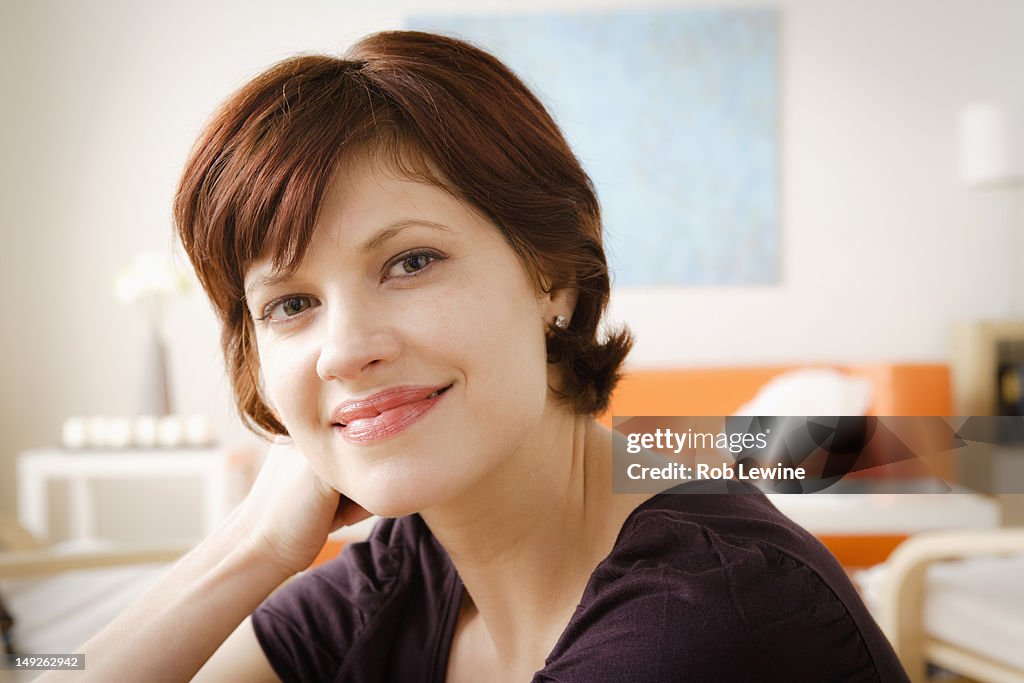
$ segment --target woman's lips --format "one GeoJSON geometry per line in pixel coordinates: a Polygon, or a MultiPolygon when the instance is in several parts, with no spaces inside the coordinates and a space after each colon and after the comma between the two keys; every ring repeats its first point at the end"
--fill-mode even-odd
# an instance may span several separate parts
{"type": "Polygon", "coordinates": [[[400,433],[423,417],[437,405],[451,385],[431,387],[401,387],[385,391],[364,399],[343,403],[334,413],[334,423],[342,438],[353,444],[364,445],[385,439],[400,433]]]}

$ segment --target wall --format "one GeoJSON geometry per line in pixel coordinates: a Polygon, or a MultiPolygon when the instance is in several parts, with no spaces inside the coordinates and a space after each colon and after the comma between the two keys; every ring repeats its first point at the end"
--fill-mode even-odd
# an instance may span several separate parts
{"type": "MultiPolygon", "coordinates": [[[[959,107],[978,98],[996,98],[1024,108],[1023,3],[1013,0],[872,0],[793,0],[771,4],[781,7],[782,143],[784,282],[777,287],[616,292],[612,316],[629,322],[638,336],[635,364],[743,364],[804,361],[945,360],[953,320],[1004,315],[1009,301],[1009,264],[1024,260],[1009,249],[1009,195],[965,190],[957,180],[955,124],[959,107]]],[[[140,250],[169,247],[171,196],[188,148],[217,102],[264,67],[297,51],[338,51],[365,32],[401,26],[402,11],[619,7],[624,2],[340,2],[336,0],[141,3],[109,0],[8,0],[0,6],[0,89],[5,101],[0,117],[0,219],[4,248],[0,288],[6,295],[0,350],[0,513],[14,509],[13,456],[23,448],[54,443],[61,418],[75,413],[133,413],[141,355],[142,327],[136,314],[112,298],[113,275],[140,250]]],[[[232,413],[218,353],[216,323],[198,291],[171,310],[173,382],[179,406],[186,412],[208,412],[230,443],[246,438],[232,413]]]]}

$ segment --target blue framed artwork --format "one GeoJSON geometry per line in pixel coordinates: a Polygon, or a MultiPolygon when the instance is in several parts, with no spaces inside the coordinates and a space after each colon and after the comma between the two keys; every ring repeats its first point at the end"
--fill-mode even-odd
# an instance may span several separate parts
{"type": "Polygon", "coordinates": [[[745,285],[768,285],[780,282],[778,23],[776,9],[757,8],[472,15],[453,14],[412,16],[408,27],[459,36],[493,53],[516,71],[547,105],[597,187],[604,214],[606,245],[617,287],[745,285]]]}

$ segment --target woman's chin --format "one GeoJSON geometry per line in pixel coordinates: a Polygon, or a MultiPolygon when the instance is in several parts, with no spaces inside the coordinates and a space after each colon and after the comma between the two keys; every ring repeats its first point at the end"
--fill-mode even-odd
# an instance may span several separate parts
{"type": "Polygon", "coordinates": [[[392,490],[378,492],[354,491],[359,497],[354,499],[365,509],[375,515],[382,517],[400,517],[416,513],[445,501],[449,496],[440,495],[440,492],[428,490],[423,486],[413,490],[405,491],[392,490]]]}
{"type": "Polygon", "coordinates": [[[380,517],[399,517],[417,513],[421,513],[432,508],[448,507],[453,504],[457,505],[465,489],[458,487],[431,487],[420,486],[411,488],[407,491],[400,491],[392,490],[375,495],[364,495],[360,500],[360,504],[367,510],[380,517]]]}
{"type": "Polygon", "coordinates": [[[423,507],[417,507],[414,505],[403,504],[393,501],[387,501],[380,504],[364,504],[363,507],[373,514],[380,517],[395,518],[409,515],[418,512],[423,507]]]}
{"type": "Polygon", "coordinates": [[[423,457],[419,463],[400,458],[365,465],[358,469],[350,468],[346,471],[334,471],[323,477],[339,491],[373,514],[382,517],[399,517],[416,513],[457,501],[478,486],[481,478],[478,468],[472,468],[472,464],[481,465],[481,459],[462,467],[458,461],[446,463],[446,467],[432,466],[429,458],[423,457]]]}

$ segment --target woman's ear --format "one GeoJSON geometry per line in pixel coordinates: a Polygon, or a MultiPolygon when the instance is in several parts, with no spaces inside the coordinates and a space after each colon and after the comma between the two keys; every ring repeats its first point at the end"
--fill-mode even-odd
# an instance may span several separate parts
{"type": "Polygon", "coordinates": [[[546,320],[554,320],[560,316],[563,316],[567,322],[571,321],[576,305],[578,297],[578,289],[575,287],[565,287],[548,292],[546,296],[546,301],[544,306],[545,310],[544,316],[546,320]]]}

